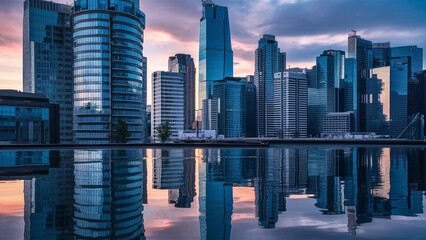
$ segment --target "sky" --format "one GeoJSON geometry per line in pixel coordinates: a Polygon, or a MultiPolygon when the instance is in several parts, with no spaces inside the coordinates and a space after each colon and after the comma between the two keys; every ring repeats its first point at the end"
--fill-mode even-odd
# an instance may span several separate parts
{"type": "MultiPolygon", "coordinates": [[[[281,50],[287,52],[287,64],[292,67],[312,67],[315,63],[315,57],[328,49],[347,50],[347,36],[352,29],[357,30],[359,35],[374,42],[391,42],[391,46],[415,45],[426,48],[426,0],[267,0],[213,0],[216,4],[227,6],[229,10],[234,58],[234,76],[244,76],[254,73],[254,54],[260,34],[264,33],[276,35],[281,50]]],[[[141,0],[141,9],[146,15],[146,24],[144,50],[144,54],[148,59],[148,82],[150,82],[152,72],[160,70],[167,70],[167,58],[177,53],[191,53],[198,69],[198,53],[199,21],[202,14],[200,0],[141,0]]],[[[22,36],[23,0],[0,0],[0,89],[22,89],[22,36]]],[[[61,3],[72,3],[72,0],[55,0],[61,3]]],[[[148,103],[150,99],[150,86],[148,86],[148,103]]]]}

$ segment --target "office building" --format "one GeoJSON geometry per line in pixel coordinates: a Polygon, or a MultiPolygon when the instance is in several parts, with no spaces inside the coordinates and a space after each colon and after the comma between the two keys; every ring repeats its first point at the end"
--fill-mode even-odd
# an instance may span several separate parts
{"type": "Polygon", "coordinates": [[[218,130],[218,113],[219,109],[218,100],[216,99],[204,99],[202,105],[202,114],[203,130],[218,130]]]}
{"type": "Polygon", "coordinates": [[[271,35],[263,34],[258,42],[258,47],[255,54],[255,83],[257,91],[257,132],[259,137],[272,137],[276,136],[273,125],[274,113],[274,73],[279,72],[283,72],[283,59],[285,54],[280,52],[277,41],[275,40],[275,36],[271,35]]]}
{"type": "MultiPolygon", "coordinates": [[[[248,127],[254,127],[253,121],[246,122],[248,119],[253,117],[255,113],[255,87],[252,83],[248,83],[245,78],[225,78],[224,80],[215,82],[213,99],[217,100],[218,104],[218,135],[222,135],[226,138],[236,138],[247,137],[248,127]],[[251,126],[247,126],[248,123],[251,126]]],[[[253,133],[248,133],[253,137],[253,133]]]]}
{"type": "Polygon", "coordinates": [[[355,120],[353,112],[336,112],[332,113],[328,113],[325,118],[324,121],[323,129],[322,133],[322,137],[329,136],[342,136],[347,133],[350,133],[355,131],[355,120]]]}
{"type": "Polygon", "coordinates": [[[372,77],[368,79],[367,90],[366,109],[367,131],[383,135],[389,135],[392,137],[397,137],[407,126],[407,109],[408,100],[407,96],[408,86],[407,76],[408,68],[408,64],[396,62],[391,62],[391,66],[371,69],[372,77]]]}
{"type": "Polygon", "coordinates": [[[152,74],[153,85],[152,90],[152,102],[151,125],[151,138],[156,140],[156,129],[161,123],[169,122],[171,129],[171,138],[178,138],[178,132],[184,130],[184,73],[166,72],[159,71],[152,74]]]}
{"type": "Polygon", "coordinates": [[[373,67],[376,68],[382,67],[389,66],[390,63],[389,60],[391,56],[391,51],[390,42],[387,42],[383,43],[373,43],[373,49],[372,47],[373,55],[373,67]]]}
{"type": "Polygon", "coordinates": [[[42,0],[25,0],[24,5],[23,34],[23,92],[45,94],[52,104],[58,104],[60,109],[59,136],[61,143],[72,143],[73,139],[73,127],[72,123],[73,119],[73,83],[72,72],[73,68],[71,18],[71,6],[42,0]]]}
{"type": "MultiPolygon", "coordinates": [[[[202,0],[203,7],[202,8],[203,14],[200,20],[199,70],[199,79],[198,108],[202,107],[203,103],[203,100],[209,99],[213,97],[213,85],[214,81],[221,80],[227,77],[233,77],[233,54],[231,40],[230,27],[227,7],[220,6],[215,4],[210,0],[202,0]]],[[[203,124],[203,129],[208,130],[203,124]]]]}
{"type": "Polygon", "coordinates": [[[277,137],[282,138],[307,138],[308,110],[308,92],[306,74],[285,71],[281,73],[275,73],[274,78],[274,108],[275,114],[274,121],[274,125],[277,137]]]}
{"type": "Polygon", "coordinates": [[[4,143],[19,144],[48,144],[59,143],[59,106],[56,104],[51,104],[46,96],[42,94],[37,94],[20,92],[13,90],[0,90],[0,142],[4,143]]]}
{"type": "Polygon", "coordinates": [[[311,125],[308,134],[314,136],[319,136],[323,130],[323,121],[327,114],[331,112],[340,112],[344,111],[345,103],[344,105],[345,67],[345,52],[337,50],[327,50],[317,57],[316,62],[316,83],[310,83],[313,87],[310,91],[312,94],[313,98],[311,98],[310,105],[308,113],[308,117],[310,120],[311,125]]]}
{"type": "Polygon", "coordinates": [[[354,58],[346,58],[345,61],[345,76],[343,86],[343,94],[344,98],[343,103],[344,101],[343,112],[352,111],[355,113],[358,112],[358,97],[357,74],[357,60],[354,58]]]}
{"type": "Polygon", "coordinates": [[[425,95],[426,91],[426,70],[416,74],[416,79],[410,79],[408,82],[408,116],[410,116],[414,115],[418,113],[425,115],[426,113],[426,99],[425,95]]]}
{"type": "Polygon", "coordinates": [[[423,48],[420,48],[416,46],[402,46],[400,47],[392,47],[391,51],[390,58],[394,59],[395,58],[407,58],[408,70],[408,79],[414,79],[416,78],[416,74],[422,71],[423,69],[423,48]]]}
{"type": "Polygon", "coordinates": [[[354,32],[349,35],[348,40],[348,58],[356,59],[356,79],[353,79],[352,86],[354,87],[356,84],[357,96],[357,109],[353,109],[352,111],[355,111],[357,123],[357,132],[366,132],[366,104],[367,100],[366,89],[367,80],[370,76],[370,70],[373,66],[373,59],[372,42],[368,40],[362,38],[354,32]]]}
{"type": "Polygon", "coordinates": [[[140,9],[139,0],[90,1],[76,0],[74,5],[73,24],[74,80],[74,142],[79,143],[110,143],[112,134],[116,130],[116,126],[119,121],[124,121],[128,127],[129,134],[128,143],[141,143],[145,141],[146,86],[144,86],[146,60],[143,56],[143,33],[145,26],[145,15],[140,9]]]}
{"type": "Polygon", "coordinates": [[[168,68],[169,72],[178,72],[184,74],[184,116],[185,120],[184,129],[192,129],[193,124],[195,121],[195,90],[196,92],[195,85],[195,77],[196,71],[193,59],[190,55],[184,54],[176,54],[175,56],[169,57],[168,68]]]}

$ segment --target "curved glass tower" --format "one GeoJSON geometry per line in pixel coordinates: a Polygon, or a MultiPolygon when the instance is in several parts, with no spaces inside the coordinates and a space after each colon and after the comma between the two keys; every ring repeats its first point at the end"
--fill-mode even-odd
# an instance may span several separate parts
{"type": "Polygon", "coordinates": [[[146,98],[143,63],[143,31],[145,27],[145,14],[139,10],[139,0],[76,0],[73,18],[74,70],[74,142],[79,143],[110,143],[112,135],[119,120],[124,121],[127,125],[129,133],[128,142],[135,143],[144,141],[146,98]]]}
{"type": "Polygon", "coordinates": [[[213,94],[213,81],[222,80],[226,77],[233,77],[233,55],[229,23],[228,10],[226,7],[215,5],[212,1],[203,0],[203,15],[200,21],[200,35],[199,58],[199,95],[198,108],[201,108],[203,100],[212,98],[213,94]]]}

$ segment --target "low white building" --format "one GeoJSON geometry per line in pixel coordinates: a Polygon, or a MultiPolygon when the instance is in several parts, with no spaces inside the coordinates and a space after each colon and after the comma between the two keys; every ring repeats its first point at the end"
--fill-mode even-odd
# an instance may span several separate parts
{"type": "Polygon", "coordinates": [[[217,138],[217,134],[216,130],[198,130],[198,136],[196,130],[186,130],[184,131],[179,131],[178,134],[178,139],[182,140],[193,139],[213,139],[217,138]]]}

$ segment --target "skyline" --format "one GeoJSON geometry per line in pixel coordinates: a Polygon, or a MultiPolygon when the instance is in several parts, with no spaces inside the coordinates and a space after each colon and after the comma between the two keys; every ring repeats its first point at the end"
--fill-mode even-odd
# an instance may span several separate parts
{"type": "MultiPolygon", "coordinates": [[[[229,10],[231,28],[232,44],[234,52],[234,76],[244,76],[254,73],[254,54],[260,34],[264,33],[276,35],[281,49],[287,53],[288,65],[292,67],[304,67],[309,68],[315,65],[315,58],[321,54],[323,50],[332,49],[347,51],[347,35],[351,29],[355,29],[363,37],[374,42],[391,42],[391,46],[416,45],[420,47],[426,47],[426,30],[422,24],[426,19],[426,2],[419,0],[414,0],[407,2],[376,0],[372,2],[367,0],[357,1],[353,0],[347,1],[330,0],[325,8],[319,0],[263,0],[241,4],[239,0],[233,1],[215,0],[215,4],[227,6],[229,10]],[[387,4],[387,11],[383,11],[383,4],[387,4]],[[266,10],[273,14],[264,14],[266,10]],[[361,22],[356,18],[362,16],[361,22]],[[393,18],[397,13],[399,18],[393,18]]],[[[151,72],[162,70],[167,70],[168,57],[178,53],[190,54],[198,63],[199,20],[202,15],[200,0],[182,0],[178,1],[156,0],[141,0],[141,10],[146,14],[147,26],[145,33],[144,54],[148,59],[148,82],[151,82],[151,72]],[[169,15],[173,17],[163,17],[169,15]]],[[[0,88],[22,90],[22,37],[23,1],[16,1],[0,0],[0,18],[3,23],[0,27],[0,88]]],[[[147,99],[150,104],[151,98],[151,87],[148,83],[147,99]]],[[[73,2],[68,0],[58,0],[54,1],[60,3],[73,2]]]]}

